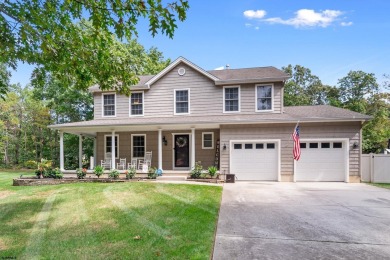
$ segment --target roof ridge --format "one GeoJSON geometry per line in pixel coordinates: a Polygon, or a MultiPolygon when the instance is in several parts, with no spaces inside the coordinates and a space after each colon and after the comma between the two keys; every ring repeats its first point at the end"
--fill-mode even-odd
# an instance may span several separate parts
{"type": "Polygon", "coordinates": [[[249,69],[266,68],[273,68],[277,69],[276,67],[272,66],[262,66],[260,67],[251,67],[241,68],[237,68],[221,69],[222,70],[215,69],[211,70],[207,70],[208,72],[213,71],[222,71],[237,70],[249,69]]]}

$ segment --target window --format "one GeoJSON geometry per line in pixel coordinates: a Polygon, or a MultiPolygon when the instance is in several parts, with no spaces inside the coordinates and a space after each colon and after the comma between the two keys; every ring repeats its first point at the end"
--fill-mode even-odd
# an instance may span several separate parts
{"type": "Polygon", "coordinates": [[[175,114],[189,114],[189,90],[175,90],[175,114]]]}
{"type": "Polygon", "coordinates": [[[144,135],[132,135],[132,158],[142,158],[145,156],[145,152],[146,142],[145,143],[146,136],[144,135]]]}
{"type": "Polygon", "coordinates": [[[103,116],[115,116],[116,112],[115,114],[116,107],[115,109],[115,94],[104,94],[102,95],[103,101],[103,116]]]}
{"type": "Polygon", "coordinates": [[[300,148],[306,148],[306,143],[300,143],[300,148]]]}
{"type": "Polygon", "coordinates": [[[245,149],[253,149],[253,144],[245,144],[245,149]]]}
{"type": "Polygon", "coordinates": [[[214,143],[213,139],[214,133],[212,132],[203,132],[202,135],[202,149],[213,149],[214,147],[214,143]]]}
{"type": "Polygon", "coordinates": [[[224,87],[224,112],[239,112],[240,108],[240,103],[239,99],[240,95],[240,88],[238,87],[224,87]]]}
{"type": "Polygon", "coordinates": [[[262,143],[257,143],[256,145],[256,149],[264,149],[264,144],[262,143]]]}
{"type": "MultiPolygon", "coordinates": [[[[110,135],[105,135],[105,158],[110,159],[111,159],[112,149],[112,136],[110,135]]],[[[119,158],[119,155],[118,150],[119,152],[118,145],[118,135],[115,135],[115,158],[119,158]]]]}
{"type": "Polygon", "coordinates": [[[264,85],[262,86],[256,86],[256,111],[269,111],[273,109],[272,101],[273,91],[273,86],[271,85],[264,85]]]}
{"type": "Polygon", "coordinates": [[[321,143],[321,148],[330,148],[330,143],[321,143]]]}
{"type": "Polygon", "coordinates": [[[130,114],[133,115],[143,115],[143,92],[133,92],[132,94],[131,92],[130,103],[130,114]]]}
{"type": "Polygon", "coordinates": [[[242,149],[242,144],[234,144],[234,149],[242,149]]]}
{"type": "Polygon", "coordinates": [[[318,143],[310,143],[309,146],[309,148],[318,148],[318,143]]]}
{"type": "Polygon", "coordinates": [[[275,144],[273,143],[267,143],[267,149],[275,149],[275,144]]]}
{"type": "Polygon", "coordinates": [[[333,143],[333,148],[342,148],[342,143],[340,142],[337,142],[333,143]]]}

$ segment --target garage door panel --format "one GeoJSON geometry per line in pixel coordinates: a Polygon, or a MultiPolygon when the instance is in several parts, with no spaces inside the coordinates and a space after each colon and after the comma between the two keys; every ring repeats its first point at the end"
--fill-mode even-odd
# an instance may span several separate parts
{"type": "Polygon", "coordinates": [[[256,142],[254,141],[251,149],[245,149],[245,144],[249,144],[246,142],[234,142],[232,146],[231,157],[231,168],[230,172],[236,175],[238,180],[265,180],[269,181],[278,179],[278,152],[276,142],[274,149],[268,149],[265,142],[262,149],[256,149],[256,142]],[[242,149],[235,149],[234,144],[241,144],[242,149]]]}
{"type": "Polygon", "coordinates": [[[322,141],[311,141],[306,143],[306,148],[301,148],[301,155],[300,160],[296,162],[296,181],[345,181],[346,162],[347,164],[348,162],[345,157],[345,144],[340,148],[334,148],[333,143],[340,143],[340,141],[326,141],[326,143],[330,143],[330,147],[326,148],[321,147],[322,141]],[[318,143],[318,148],[309,148],[309,143],[318,143]]]}

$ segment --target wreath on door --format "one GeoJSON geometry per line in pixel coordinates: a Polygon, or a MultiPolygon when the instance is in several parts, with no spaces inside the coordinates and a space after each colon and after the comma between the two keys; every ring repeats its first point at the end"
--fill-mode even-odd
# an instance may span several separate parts
{"type": "Polygon", "coordinates": [[[187,138],[183,137],[179,137],[178,139],[177,137],[176,144],[177,146],[181,148],[185,146],[186,146],[187,142],[187,138]]]}

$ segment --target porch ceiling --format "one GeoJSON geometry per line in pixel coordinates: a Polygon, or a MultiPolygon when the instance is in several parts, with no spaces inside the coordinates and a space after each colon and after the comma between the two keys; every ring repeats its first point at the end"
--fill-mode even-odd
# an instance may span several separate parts
{"type": "Polygon", "coordinates": [[[109,132],[113,131],[118,132],[127,132],[154,131],[158,131],[159,129],[168,131],[171,130],[188,130],[192,128],[199,129],[219,129],[221,125],[217,124],[172,124],[168,125],[138,125],[116,126],[92,126],[72,127],[68,126],[60,127],[54,129],[59,130],[65,133],[94,137],[100,132],[109,132]]]}

